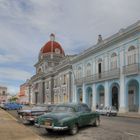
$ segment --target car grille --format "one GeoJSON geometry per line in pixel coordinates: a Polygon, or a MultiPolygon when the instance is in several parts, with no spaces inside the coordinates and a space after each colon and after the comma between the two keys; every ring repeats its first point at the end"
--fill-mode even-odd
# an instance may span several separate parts
{"type": "Polygon", "coordinates": [[[45,119],[44,125],[48,126],[52,126],[52,120],[51,119],[47,119],[46,121],[45,119]]]}

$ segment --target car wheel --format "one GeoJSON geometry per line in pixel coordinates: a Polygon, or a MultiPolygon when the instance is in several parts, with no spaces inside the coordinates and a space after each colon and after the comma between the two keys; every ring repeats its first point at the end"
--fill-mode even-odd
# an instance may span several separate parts
{"type": "Polygon", "coordinates": [[[100,124],[100,119],[98,118],[96,118],[94,124],[93,122],[93,126],[94,126],[98,127],[100,124]]]}
{"type": "Polygon", "coordinates": [[[46,131],[49,133],[52,133],[54,131],[51,129],[47,129],[46,127],[46,131]]]}
{"type": "Polygon", "coordinates": [[[78,126],[79,125],[75,124],[70,128],[69,133],[72,135],[76,135],[74,134],[78,133],[78,126]]]}

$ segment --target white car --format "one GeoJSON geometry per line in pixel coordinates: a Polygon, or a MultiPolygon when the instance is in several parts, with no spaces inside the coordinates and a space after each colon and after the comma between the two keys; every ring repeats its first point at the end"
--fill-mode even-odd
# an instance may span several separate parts
{"type": "Polygon", "coordinates": [[[117,116],[117,111],[116,107],[112,106],[108,106],[110,107],[98,107],[100,108],[96,109],[96,113],[97,112],[102,115],[111,116],[117,116]]]}

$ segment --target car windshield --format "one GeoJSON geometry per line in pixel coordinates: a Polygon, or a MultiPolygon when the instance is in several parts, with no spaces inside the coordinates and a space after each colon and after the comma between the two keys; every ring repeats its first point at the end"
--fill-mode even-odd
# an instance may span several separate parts
{"type": "Polygon", "coordinates": [[[31,109],[33,110],[45,110],[46,108],[47,107],[36,106],[31,109]]]}
{"type": "Polygon", "coordinates": [[[54,108],[52,112],[74,112],[74,109],[71,107],[61,106],[58,106],[54,107],[54,108]]]}

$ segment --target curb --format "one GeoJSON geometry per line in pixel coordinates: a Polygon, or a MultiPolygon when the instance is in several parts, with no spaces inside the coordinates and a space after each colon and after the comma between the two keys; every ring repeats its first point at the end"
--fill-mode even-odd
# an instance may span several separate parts
{"type": "MultiPolygon", "coordinates": [[[[29,132],[30,131],[31,134],[35,135],[38,139],[39,140],[43,140],[45,139],[35,133],[34,131],[20,123],[18,123],[18,125],[22,125],[26,130],[27,128],[29,132]]],[[[17,122],[19,122],[17,121],[19,120],[14,117],[8,112],[2,109],[0,109],[1,110],[5,112],[10,118],[17,122]]]]}
{"type": "Polygon", "coordinates": [[[125,115],[121,114],[123,115],[119,114],[116,116],[121,117],[131,118],[140,119],[140,116],[135,116],[125,115]]]}

